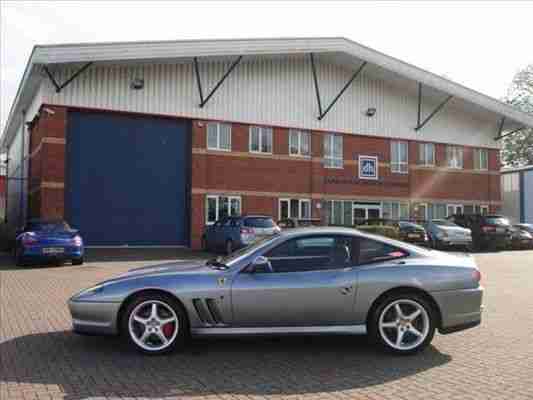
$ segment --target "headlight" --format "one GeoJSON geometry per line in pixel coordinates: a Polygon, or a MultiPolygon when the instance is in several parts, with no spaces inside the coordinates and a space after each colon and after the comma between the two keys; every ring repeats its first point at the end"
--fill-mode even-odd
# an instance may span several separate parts
{"type": "Polygon", "coordinates": [[[72,295],[72,300],[76,300],[85,297],[91,296],[101,292],[105,289],[103,284],[99,284],[92,287],[83,290],[73,296],[72,295]]]}

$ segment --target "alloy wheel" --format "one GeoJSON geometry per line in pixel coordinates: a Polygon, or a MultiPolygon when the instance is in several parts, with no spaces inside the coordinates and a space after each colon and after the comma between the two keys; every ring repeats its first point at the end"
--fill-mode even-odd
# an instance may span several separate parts
{"type": "Polygon", "coordinates": [[[154,352],[160,351],[165,349],[172,345],[176,338],[179,330],[179,321],[176,313],[170,305],[158,300],[149,300],[138,304],[130,314],[128,322],[128,328],[129,334],[134,343],[144,350],[154,352]]]}
{"type": "Polygon", "coordinates": [[[392,302],[385,307],[379,317],[378,326],[380,336],[387,345],[396,350],[401,351],[407,351],[415,349],[425,341],[430,331],[430,318],[428,313],[424,307],[419,303],[410,299],[400,299],[392,302]]]}

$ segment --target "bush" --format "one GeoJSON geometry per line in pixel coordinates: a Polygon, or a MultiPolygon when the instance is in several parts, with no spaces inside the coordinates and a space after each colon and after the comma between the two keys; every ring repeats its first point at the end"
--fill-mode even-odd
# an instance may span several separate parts
{"type": "Polygon", "coordinates": [[[399,230],[397,227],[384,225],[359,225],[354,227],[363,232],[380,235],[383,236],[394,239],[399,239],[399,230]]]}

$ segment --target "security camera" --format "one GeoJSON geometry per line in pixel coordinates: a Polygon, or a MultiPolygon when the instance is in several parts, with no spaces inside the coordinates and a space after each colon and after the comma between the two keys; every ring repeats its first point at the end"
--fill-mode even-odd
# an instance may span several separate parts
{"type": "Polygon", "coordinates": [[[55,115],[55,111],[49,108],[43,108],[42,110],[49,115],[55,115]]]}

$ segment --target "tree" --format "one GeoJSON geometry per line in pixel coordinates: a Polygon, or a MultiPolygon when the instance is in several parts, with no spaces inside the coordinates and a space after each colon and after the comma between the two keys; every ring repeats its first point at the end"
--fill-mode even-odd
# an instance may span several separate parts
{"type": "MultiPolygon", "coordinates": [[[[528,128],[503,139],[502,160],[505,165],[514,167],[528,165],[533,165],[533,128],[528,128]]],[[[533,64],[530,64],[524,69],[518,72],[514,77],[506,97],[505,101],[509,104],[527,113],[533,114],[533,64]]]]}

